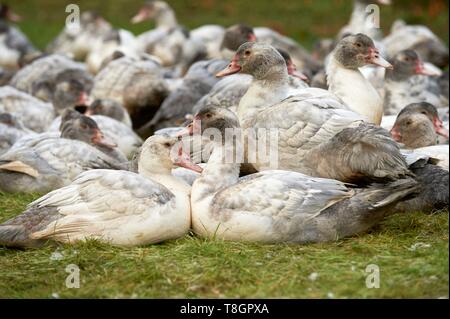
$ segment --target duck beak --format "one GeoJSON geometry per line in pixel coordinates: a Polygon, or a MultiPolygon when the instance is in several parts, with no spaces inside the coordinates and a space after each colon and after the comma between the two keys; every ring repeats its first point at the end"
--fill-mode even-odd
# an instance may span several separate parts
{"type": "Polygon", "coordinates": [[[390,133],[393,138],[396,142],[401,142],[401,136],[400,132],[398,132],[397,128],[394,124],[394,126],[390,131],[390,133]]]}
{"type": "Polygon", "coordinates": [[[182,130],[176,134],[176,137],[181,138],[185,136],[191,136],[195,134],[200,134],[201,132],[201,121],[199,117],[194,117],[194,118],[191,123],[190,123],[182,130]]]}
{"type": "Polygon", "coordinates": [[[437,117],[436,116],[433,122],[435,130],[435,131],[437,134],[442,136],[448,139],[449,137],[449,131],[443,126],[443,122],[437,117]]]}
{"type": "Polygon", "coordinates": [[[132,24],[136,24],[144,21],[150,18],[151,16],[151,10],[150,10],[147,8],[141,8],[137,14],[131,19],[131,22],[132,24]]]}
{"type": "Polygon", "coordinates": [[[248,37],[248,42],[256,42],[257,40],[256,35],[254,33],[250,33],[248,37]]]}
{"type": "Polygon", "coordinates": [[[92,102],[89,97],[87,93],[85,92],[81,92],[79,96],[77,101],[77,105],[88,105],[92,102]]]}
{"type": "Polygon", "coordinates": [[[22,21],[22,17],[19,15],[15,13],[10,10],[9,10],[7,14],[7,19],[13,22],[18,22],[22,21]]]}
{"type": "Polygon", "coordinates": [[[288,74],[298,78],[302,80],[302,81],[309,82],[309,81],[308,77],[304,74],[298,71],[297,70],[295,64],[291,63],[289,63],[289,64],[287,68],[288,70],[288,74]]]}
{"type": "Polygon", "coordinates": [[[389,69],[393,69],[393,66],[380,55],[378,50],[377,49],[372,47],[373,48],[369,48],[369,55],[368,53],[367,59],[368,63],[372,64],[385,68],[389,69]]]}
{"type": "Polygon", "coordinates": [[[174,163],[176,166],[183,167],[190,170],[194,171],[198,173],[202,173],[203,169],[198,165],[192,162],[189,155],[184,152],[183,153],[182,143],[179,143],[178,154],[176,161],[174,163]]]}
{"type": "Polygon", "coordinates": [[[378,4],[379,3],[383,5],[391,5],[392,1],[391,3],[391,0],[378,0],[378,4]]]}
{"type": "Polygon", "coordinates": [[[415,72],[415,73],[419,75],[432,76],[440,76],[441,74],[438,70],[434,70],[433,68],[428,65],[426,65],[420,60],[418,60],[416,65],[415,72]]]}
{"type": "Polygon", "coordinates": [[[216,74],[216,77],[222,77],[230,75],[237,73],[241,71],[241,66],[238,65],[238,56],[236,55],[228,66],[224,69],[216,74]]]}
{"type": "Polygon", "coordinates": [[[103,146],[111,148],[113,148],[117,147],[117,144],[107,138],[105,138],[103,134],[99,129],[95,129],[94,135],[92,138],[92,143],[97,144],[95,145],[103,146]]]}

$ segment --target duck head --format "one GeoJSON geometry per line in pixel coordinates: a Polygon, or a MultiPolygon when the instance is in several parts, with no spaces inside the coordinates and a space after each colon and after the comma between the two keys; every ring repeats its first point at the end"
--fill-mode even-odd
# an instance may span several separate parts
{"type": "Polygon", "coordinates": [[[20,22],[22,19],[23,18],[19,15],[13,12],[8,5],[4,4],[0,4],[0,20],[7,20],[13,22],[20,22]]]}
{"type": "MultiPolygon", "coordinates": [[[[448,139],[449,137],[449,131],[443,126],[443,122],[440,120],[437,109],[431,104],[426,102],[420,102],[418,103],[413,103],[406,106],[398,115],[393,127],[390,132],[393,137],[397,142],[401,142],[405,144],[403,141],[405,134],[404,132],[408,132],[408,136],[415,136],[415,134],[409,133],[409,130],[413,129],[417,123],[422,123],[423,121],[418,117],[413,117],[413,115],[420,114],[426,118],[436,134],[440,135],[448,139]]],[[[421,126],[426,125],[424,124],[420,124],[421,126]]]]}
{"type": "Polygon", "coordinates": [[[291,57],[288,52],[279,48],[277,48],[278,52],[281,54],[284,59],[287,66],[287,68],[288,74],[292,76],[300,79],[303,81],[309,81],[308,77],[304,74],[298,71],[297,70],[296,66],[293,62],[291,57]]]}
{"type": "Polygon", "coordinates": [[[334,50],[333,53],[334,58],[343,66],[348,69],[356,69],[368,65],[374,65],[390,69],[394,67],[381,56],[372,39],[361,33],[354,35],[348,35],[341,39],[334,50]]]}
{"type": "Polygon", "coordinates": [[[386,72],[386,78],[396,81],[402,81],[407,79],[412,76],[417,75],[436,76],[440,75],[437,72],[424,65],[424,64],[418,54],[413,50],[405,50],[400,52],[395,55],[392,61],[393,69],[386,72]]]}
{"type": "Polygon", "coordinates": [[[173,10],[170,7],[166,2],[162,1],[147,1],[140,9],[138,13],[130,20],[134,24],[149,20],[155,19],[157,17],[165,13],[173,10]]]}
{"type": "Polygon", "coordinates": [[[251,75],[258,80],[268,79],[271,75],[278,74],[287,74],[287,65],[282,55],[273,47],[267,44],[252,42],[248,42],[241,45],[237,51],[230,64],[223,70],[216,74],[217,77],[221,77],[237,73],[239,72],[251,75]]]}
{"type": "Polygon", "coordinates": [[[163,173],[170,174],[171,170],[176,167],[183,167],[200,173],[202,172],[202,168],[191,161],[189,155],[183,151],[183,147],[178,138],[164,134],[160,135],[154,135],[148,138],[141,147],[138,160],[138,172],[145,172],[151,174],[159,174],[163,173]]]}
{"type": "Polygon", "coordinates": [[[63,138],[73,139],[83,141],[94,146],[110,148],[114,148],[118,145],[105,137],[95,121],[93,119],[86,116],[74,110],[70,109],[66,109],[63,113],[61,117],[61,122],[60,126],[61,136],[63,138]]]}
{"type": "Polygon", "coordinates": [[[391,132],[394,139],[398,142],[404,144],[408,148],[416,148],[434,145],[438,144],[437,143],[437,137],[434,129],[433,124],[426,116],[420,113],[411,113],[401,117],[401,118],[397,120],[395,125],[391,132]]]}

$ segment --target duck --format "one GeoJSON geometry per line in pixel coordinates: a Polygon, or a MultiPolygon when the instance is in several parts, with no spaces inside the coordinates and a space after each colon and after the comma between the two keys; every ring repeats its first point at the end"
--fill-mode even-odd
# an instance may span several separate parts
{"type": "Polygon", "coordinates": [[[175,13],[168,3],[161,1],[146,1],[139,11],[131,20],[132,23],[139,23],[148,20],[155,20],[156,29],[141,34],[137,38],[139,49],[153,55],[157,56],[162,62],[163,66],[171,67],[176,67],[178,74],[184,75],[191,64],[205,58],[207,54],[206,48],[200,40],[191,37],[189,31],[178,24],[175,13]]]}
{"type": "Polygon", "coordinates": [[[133,129],[137,129],[150,121],[170,92],[166,81],[163,74],[163,70],[160,64],[151,59],[147,60],[140,60],[127,56],[123,56],[108,63],[94,78],[94,84],[90,96],[93,100],[98,99],[107,99],[115,101],[125,107],[131,117],[133,129]]]}
{"type": "Polygon", "coordinates": [[[372,39],[363,34],[345,36],[337,45],[330,57],[326,66],[327,81],[329,90],[345,102],[350,109],[366,117],[369,122],[380,125],[384,110],[383,107],[383,101],[380,95],[370,82],[365,78],[359,69],[367,65],[374,65],[389,69],[393,66],[382,57],[376,48],[372,39]]]}
{"type": "Polygon", "coordinates": [[[87,70],[84,64],[74,61],[66,56],[59,54],[51,54],[37,58],[19,70],[10,81],[10,85],[21,91],[28,93],[46,102],[52,102],[57,84],[73,82],[81,83],[84,91],[88,92],[92,89],[93,83],[93,78],[87,70]]]}
{"type": "Polygon", "coordinates": [[[73,27],[70,25],[65,25],[64,29],[46,46],[46,52],[53,54],[59,54],[67,56],[79,61],[85,61],[93,49],[103,42],[103,38],[109,34],[114,30],[113,26],[101,16],[98,12],[91,10],[86,10],[81,13],[79,27],[73,27]]]}
{"type": "MultiPolygon", "coordinates": [[[[209,106],[218,106],[227,108],[235,112],[237,111],[237,107],[242,97],[246,93],[252,82],[252,76],[245,74],[234,74],[224,78],[214,85],[210,92],[201,98],[196,104],[193,109],[194,114],[204,107],[209,106]]],[[[297,71],[297,69],[290,56],[287,52],[281,49],[277,49],[284,59],[286,63],[287,71],[289,75],[289,86],[293,92],[310,86],[307,84],[308,78],[302,73],[297,71]]]]}
{"type": "Polygon", "coordinates": [[[21,120],[26,128],[38,133],[46,131],[51,124],[56,115],[53,105],[51,103],[47,103],[29,94],[18,90],[11,86],[0,87],[0,112],[5,113],[3,112],[9,113],[21,120]]]}
{"type": "Polygon", "coordinates": [[[68,184],[79,174],[84,171],[103,168],[114,169],[120,169],[120,162],[113,157],[113,144],[106,140],[96,124],[92,119],[71,113],[67,115],[69,121],[63,121],[60,134],[50,132],[42,133],[32,137],[26,136],[16,142],[7,152],[0,156],[0,191],[15,193],[19,192],[28,193],[45,193],[68,184]]]}
{"type": "Polygon", "coordinates": [[[89,239],[93,239],[113,245],[127,247],[152,244],[181,237],[189,232],[191,223],[190,194],[190,186],[171,175],[171,169],[175,166],[184,166],[199,170],[200,168],[191,163],[182,154],[174,159],[171,153],[179,139],[166,136],[153,136],[145,141],[138,162],[138,173],[121,170],[98,169],[85,172],[79,175],[68,185],[51,192],[30,203],[24,212],[0,225],[0,244],[11,247],[39,247],[50,241],[62,242],[71,244],[89,239]]]}
{"type": "Polygon", "coordinates": [[[384,113],[388,115],[396,115],[407,105],[416,102],[425,101],[438,107],[442,107],[448,105],[448,99],[440,94],[440,88],[436,80],[431,79],[428,77],[436,77],[440,75],[434,70],[425,66],[419,55],[413,50],[404,50],[395,55],[392,61],[393,70],[386,70],[384,86],[384,113]]]}
{"type": "MultiPolygon", "coordinates": [[[[85,114],[84,115],[93,120],[96,124],[106,140],[110,141],[108,144],[117,146],[117,151],[114,147],[114,157],[121,162],[125,161],[132,156],[141,145],[142,145],[143,141],[130,127],[110,117],[98,114],[96,115],[85,114]]],[[[63,117],[57,117],[48,129],[49,132],[55,132],[59,131],[63,117]]],[[[67,111],[77,115],[79,118],[80,113],[76,111],[68,109],[67,111]]],[[[107,149],[111,152],[111,147],[107,149]]]]}
{"type": "MultiPolygon", "coordinates": [[[[338,39],[342,39],[345,35],[352,34],[362,33],[368,36],[372,39],[376,41],[380,41],[383,39],[383,35],[382,30],[378,27],[374,27],[373,23],[374,23],[373,19],[369,20],[368,17],[369,14],[373,13],[373,10],[368,10],[368,6],[374,3],[374,1],[368,0],[353,0],[353,9],[349,23],[340,30],[337,37],[338,39]]],[[[391,0],[377,0],[376,3],[383,5],[391,5],[391,0]]]]}
{"type": "Polygon", "coordinates": [[[413,149],[436,145],[439,143],[438,135],[442,136],[448,144],[449,133],[448,129],[445,128],[436,108],[432,104],[425,102],[420,102],[418,103],[412,103],[403,108],[398,115],[396,120],[390,131],[391,134],[396,141],[403,144],[405,148],[413,149]]]}
{"type": "Polygon", "coordinates": [[[211,60],[201,61],[194,63],[184,77],[181,85],[174,91],[169,94],[151,120],[145,125],[139,129],[138,133],[143,137],[147,137],[155,131],[164,128],[169,127],[178,126],[184,123],[186,114],[191,113],[193,107],[197,101],[210,91],[214,84],[220,80],[214,75],[226,66],[227,62],[219,59],[213,59],[211,60]]]}
{"type": "MultiPolygon", "coordinates": [[[[242,241],[266,243],[312,243],[333,241],[364,232],[381,221],[386,216],[394,213],[393,207],[400,201],[408,196],[413,196],[418,190],[418,184],[411,178],[397,180],[384,185],[375,184],[365,188],[351,188],[346,184],[336,180],[313,177],[296,172],[281,170],[269,170],[239,178],[239,162],[228,159],[227,155],[236,153],[237,145],[220,138],[214,139],[212,153],[200,177],[194,181],[191,192],[192,226],[194,233],[203,237],[234,241],[242,241]]],[[[202,110],[195,115],[195,119],[202,122],[200,134],[209,129],[215,129],[220,136],[225,136],[225,129],[239,129],[239,120],[233,112],[224,108],[210,107],[202,110]]]]}
{"type": "Polygon", "coordinates": [[[254,43],[245,43],[239,49],[229,66],[217,75],[224,76],[240,72],[253,75],[253,81],[247,92],[240,101],[237,111],[241,127],[246,130],[250,128],[278,129],[277,166],[273,167],[267,158],[257,156],[252,163],[258,171],[274,168],[295,171],[312,176],[335,179],[345,182],[360,183],[367,181],[393,180],[410,175],[406,162],[400,152],[398,144],[391,138],[389,132],[373,124],[366,122],[365,117],[350,110],[344,102],[328,91],[316,88],[305,88],[291,96],[288,84],[288,75],[285,61],[275,48],[266,44],[254,43]]]}
{"type": "Polygon", "coordinates": [[[402,20],[396,20],[392,25],[390,34],[384,38],[382,42],[387,54],[388,58],[391,58],[401,51],[409,49],[414,50],[419,53],[423,60],[432,64],[440,68],[445,68],[449,62],[449,50],[442,40],[437,37],[429,28],[423,25],[408,25],[402,20]]]}
{"type": "Polygon", "coordinates": [[[14,22],[18,22],[22,20],[20,16],[13,12],[9,6],[5,4],[0,4],[0,68],[8,70],[16,70],[20,68],[20,60],[27,55],[36,52],[37,50],[26,36],[16,27],[9,24],[9,21],[14,22]]]}
{"type": "Polygon", "coordinates": [[[32,136],[37,134],[37,133],[25,127],[21,121],[15,116],[10,113],[0,113],[0,155],[4,153],[9,150],[16,141],[25,136],[32,136]]]}
{"type": "Polygon", "coordinates": [[[136,38],[130,31],[122,29],[114,29],[101,37],[101,41],[96,41],[93,48],[91,49],[86,58],[86,62],[87,68],[91,74],[96,74],[106,65],[113,54],[117,51],[125,55],[135,56],[140,54],[136,38]]]}

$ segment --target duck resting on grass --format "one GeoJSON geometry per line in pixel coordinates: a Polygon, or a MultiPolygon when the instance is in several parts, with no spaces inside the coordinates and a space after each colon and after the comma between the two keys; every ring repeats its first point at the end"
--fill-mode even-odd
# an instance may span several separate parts
{"type": "MultiPolygon", "coordinates": [[[[325,242],[364,232],[393,212],[392,208],[400,201],[413,194],[418,190],[418,183],[411,178],[400,179],[383,185],[375,184],[363,189],[351,188],[344,183],[336,180],[312,177],[296,172],[280,170],[269,170],[239,178],[239,163],[227,160],[227,154],[235,154],[236,146],[222,138],[214,138],[213,151],[201,176],[194,181],[191,194],[193,232],[205,237],[215,237],[227,240],[271,243],[288,242],[294,243],[325,242]]],[[[239,121],[232,111],[223,108],[212,107],[201,110],[195,117],[193,124],[186,130],[192,135],[201,121],[201,132],[211,128],[218,129],[224,138],[226,129],[239,128],[239,121]]]]}
{"type": "Polygon", "coordinates": [[[180,237],[189,231],[191,222],[190,207],[190,186],[170,174],[173,166],[182,166],[199,171],[199,167],[189,161],[189,157],[183,154],[182,148],[178,148],[177,138],[159,135],[147,139],[142,148],[138,161],[138,173],[120,170],[93,170],[82,173],[69,185],[51,192],[31,203],[22,214],[0,225],[0,245],[15,247],[33,247],[42,245],[49,240],[70,243],[88,239],[95,239],[115,245],[124,246],[146,245],[180,237]]]}

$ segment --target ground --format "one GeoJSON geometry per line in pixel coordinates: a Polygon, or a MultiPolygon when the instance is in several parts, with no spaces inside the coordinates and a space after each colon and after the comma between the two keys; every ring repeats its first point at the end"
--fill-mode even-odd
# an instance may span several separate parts
{"type": "MultiPolygon", "coordinates": [[[[449,282],[448,211],[426,215],[420,212],[393,216],[366,234],[331,243],[306,245],[266,245],[224,242],[217,240],[203,240],[192,235],[162,244],[130,249],[112,247],[94,241],[75,245],[51,245],[42,249],[20,250],[0,249],[0,298],[63,298],[67,297],[150,298],[186,297],[203,298],[429,298],[449,297],[449,282]],[[80,288],[66,288],[66,267],[73,264],[80,268],[80,288]],[[366,272],[366,267],[371,264],[378,265],[380,273],[380,288],[366,288],[366,279],[371,273],[366,272]]],[[[248,1],[228,0],[171,0],[180,22],[192,29],[208,22],[226,25],[244,21],[253,25],[267,25],[291,36],[310,49],[317,38],[333,36],[346,21],[351,11],[350,0],[311,1],[313,0],[275,2],[271,0],[248,1]]],[[[66,16],[64,2],[53,0],[9,1],[14,9],[26,19],[19,26],[41,50],[61,30],[66,16]]],[[[395,18],[403,18],[409,23],[425,23],[448,44],[448,1],[422,1],[394,0],[394,7],[382,7],[381,24],[386,34],[395,18]]],[[[136,34],[149,29],[151,24],[130,25],[128,21],[143,1],[137,0],[102,1],[98,0],[78,0],[81,10],[96,9],[116,26],[132,30],[136,34]]],[[[22,212],[26,205],[40,195],[13,195],[0,193],[0,223],[22,212]]]]}
{"type": "MultiPolygon", "coordinates": [[[[50,245],[42,249],[18,250],[0,248],[0,298],[85,298],[90,297],[111,298],[340,298],[449,298],[449,281],[448,211],[428,215],[420,213],[393,216],[366,234],[331,243],[303,245],[266,245],[201,239],[191,234],[177,240],[155,245],[133,248],[118,248],[92,241],[75,245],[50,245]],[[66,279],[69,275],[65,268],[73,264],[80,268],[80,288],[66,288],[66,279]],[[367,288],[366,281],[371,272],[366,272],[366,267],[373,264],[379,266],[380,288],[367,288]]],[[[18,214],[38,195],[12,195],[0,194],[0,222],[18,214]]]]}

